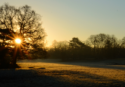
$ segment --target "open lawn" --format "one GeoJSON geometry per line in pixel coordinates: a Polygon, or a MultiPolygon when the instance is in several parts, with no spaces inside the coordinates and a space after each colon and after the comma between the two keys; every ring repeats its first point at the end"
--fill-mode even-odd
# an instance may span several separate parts
{"type": "Polygon", "coordinates": [[[82,87],[86,86],[93,87],[106,87],[104,86],[113,87],[125,87],[125,65],[123,65],[123,60],[121,65],[120,63],[122,61],[109,61],[91,62],[66,62],[50,61],[30,60],[31,61],[24,60],[22,61],[18,61],[18,65],[22,68],[4,70],[0,70],[0,87],[40,87],[82,87]]]}

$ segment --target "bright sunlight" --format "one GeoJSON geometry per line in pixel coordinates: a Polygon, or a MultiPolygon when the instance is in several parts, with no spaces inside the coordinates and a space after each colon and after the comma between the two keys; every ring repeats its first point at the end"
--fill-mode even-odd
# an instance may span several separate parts
{"type": "Polygon", "coordinates": [[[15,41],[18,45],[19,44],[21,43],[21,39],[17,38],[16,37],[15,41]]]}

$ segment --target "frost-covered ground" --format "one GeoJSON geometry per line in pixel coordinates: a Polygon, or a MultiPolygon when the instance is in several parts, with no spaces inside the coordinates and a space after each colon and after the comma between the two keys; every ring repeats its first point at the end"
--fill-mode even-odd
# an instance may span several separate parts
{"type": "Polygon", "coordinates": [[[85,86],[94,87],[106,87],[104,86],[113,87],[125,87],[125,64],[124,66],[125,61],[123,60],[113,60],[93,62],[60,62],[60,60],[53,60],[51,59],[43,60],[37,59],[39,60],[31,60],[27,61],[27,60],[18,61],[18,63],[21,67],[22,68],[7,70],[0,70],[0,87],[41,87],[81,87],[85,86]]]}

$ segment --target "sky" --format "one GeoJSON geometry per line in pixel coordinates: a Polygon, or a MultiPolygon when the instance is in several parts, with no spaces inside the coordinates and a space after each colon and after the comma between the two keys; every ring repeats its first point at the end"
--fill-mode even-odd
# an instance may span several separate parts
{"type": "Polygon", "coordinates": [[[90,35],[94,35],[96,34],[103,33],[107,34],[114,35],[119,39],[122,39],[125,35],[125,0],[0,0],[0,6],[5,4],[6,3],[7,3],[16,7],[27,5],[31,6],[32,10],[33,10],[37,11],[35,12],[41,15],[42,25],[42,26],[47,34],[46,40],[47,44],[47,46],[50,46],[54,40],[59,41],[63,41],[67,40],[68,41],[72,39],[73,37],[77,37],[82,41],[84,41],[88,39],[90,35]]]}

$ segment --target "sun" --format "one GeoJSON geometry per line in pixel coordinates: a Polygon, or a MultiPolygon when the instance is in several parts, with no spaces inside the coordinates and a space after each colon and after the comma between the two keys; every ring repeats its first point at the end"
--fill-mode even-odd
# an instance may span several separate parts
{"type": "Polygon", "coordinates": [[[17,38],[15,39],[15,43],[20,44],[21,43],[21,39],[17,38]]]}

